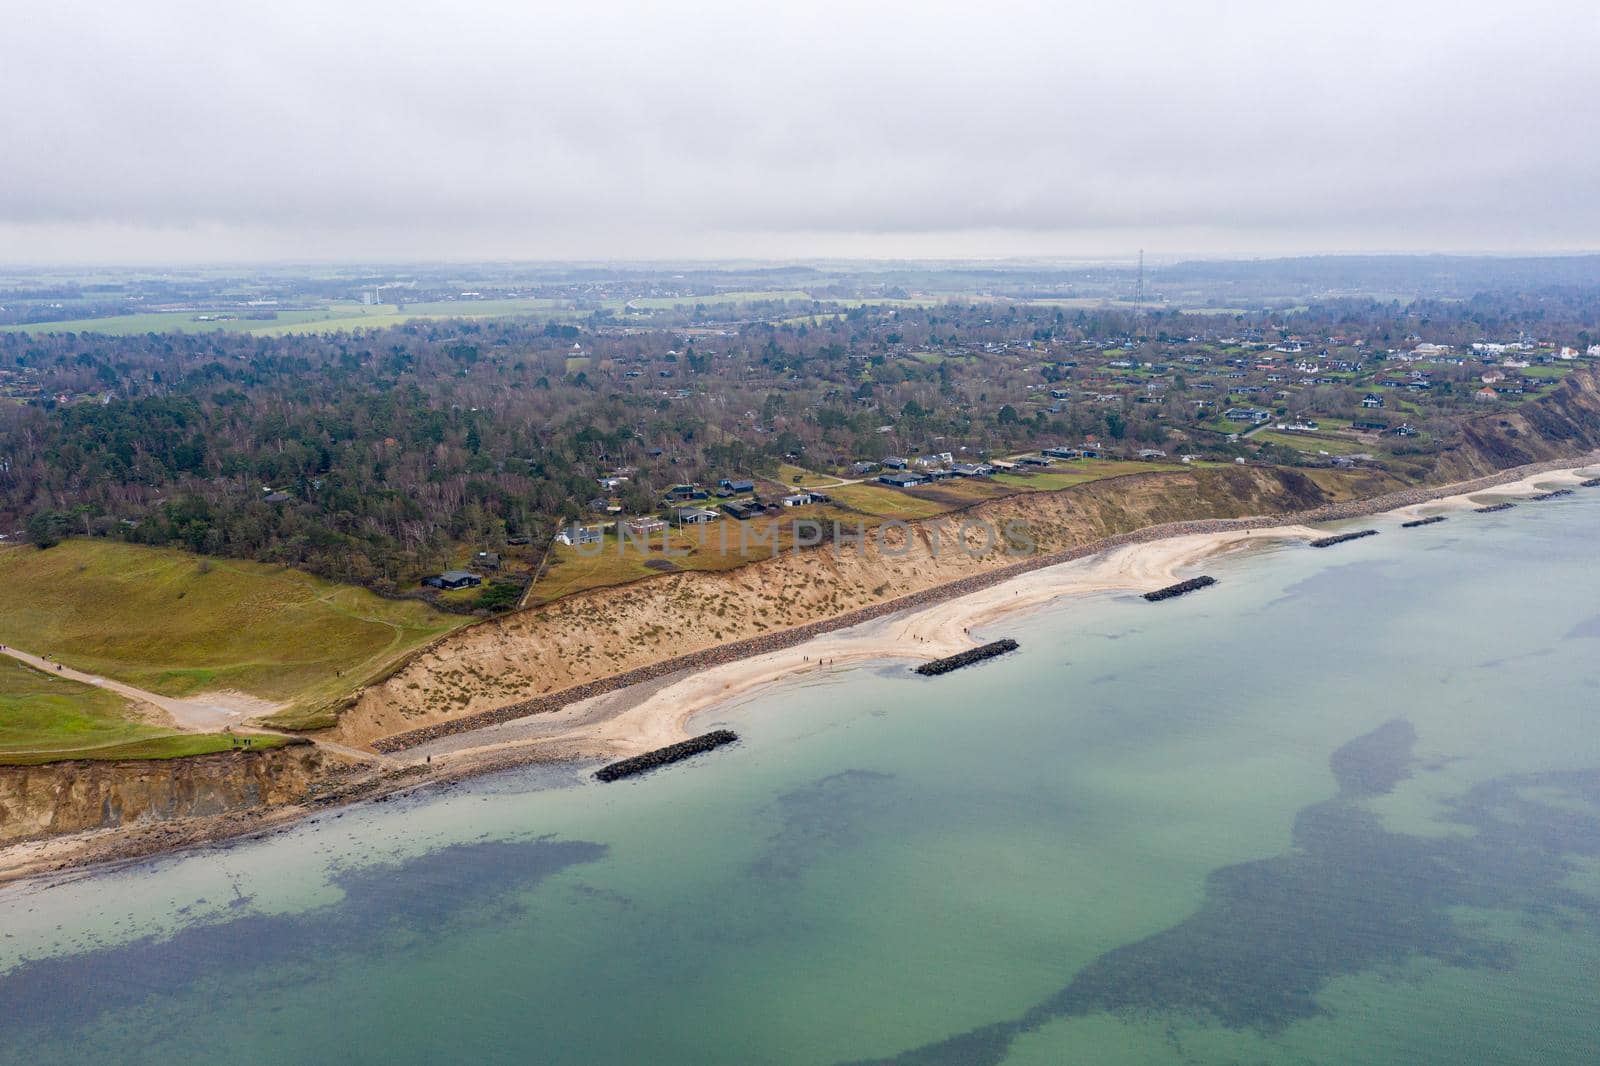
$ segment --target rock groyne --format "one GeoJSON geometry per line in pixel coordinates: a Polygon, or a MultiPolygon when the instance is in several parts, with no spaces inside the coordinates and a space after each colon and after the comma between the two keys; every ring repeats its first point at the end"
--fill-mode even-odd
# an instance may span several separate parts
{"type": "Polygon", "coordinates": [[[1401,528],[1415,528],[1443,522],[1447,520],[1447,516],[1441,515],[1436,515],[1425,518],[1403,522],[1401,528]]]}
{"type": "Polygon", "coordinates": [[[1183,595],[1190,592],[1216,584],[1218,580],[1210,576],[1199,576],[1153,591],[1142,594],[1144,599],[1151,602],[1157,602],[1183,595]]]}
{"type": "Polygon", "coordinates": [[[1375,529],[1367,529],[1348,533],[1315,539],[1309,542],[1310,546],[1316,548],[1323,548],[1366,537],[1377,535],[1379,531],[1375,529]]]}
{"type": "Polygon", "coordinates": [[[1485,514],[1494,513],[1510,510],[1516,506],[1513,502],[1502,502],[1477,508],[1475,513],[1485,514]]]}
{"type": "Polygon", "coordinates": [[[691,757],[737,741],[737,735],[730,730],[720,729],[662,748],[606,765],[595,772],[594,777],[603,782],[610,782],[644,773],[691,757]]]}
{"type": "Polygon", "coordinates": [[[1013,639],[1005,638],[943,658],[924,663],[915,668],[915,672],[924,676],[936,676],[1004,654],[1017,649],[1020,645],[1013,639]]]}

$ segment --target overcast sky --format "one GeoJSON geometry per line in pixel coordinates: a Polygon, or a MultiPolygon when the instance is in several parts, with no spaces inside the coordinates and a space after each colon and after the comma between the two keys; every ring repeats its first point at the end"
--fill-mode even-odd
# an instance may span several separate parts
{"type": "Polygon", "coordinates": [[[1600,248],[1600,7],[1593,0],[1424,3],[1393,0],[942,2],[521,2],[64,0],[0,6],[5,31],[0,63],[0,263],[520,258],[1104,255],[1382,250],[1586,250],[1600,248]]]}

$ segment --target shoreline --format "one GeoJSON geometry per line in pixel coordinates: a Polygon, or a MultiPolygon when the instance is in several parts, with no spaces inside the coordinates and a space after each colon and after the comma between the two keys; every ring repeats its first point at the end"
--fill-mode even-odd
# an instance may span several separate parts
{"type": "MultiPolygon", "coordinates": [[[[1427,510],[1472,510],[1467,497],[1492,490],[1534,492],[1525,482],[1567,474],[1571,484],[1582,480],[1574,471],[1600,465],[1600,452],[1586,456],[1531,464],[1477,479],[1429,488],[1420,487],[1283,515],[1185,521],[1146,527],[1062,551],[1043,555],[829,618],[683,655],[556,692],[380,739],[371,748],[384,754],[443,756],[467,750],[459,744],[439,744],[444,739],[537,719],[522,742],[556,747],[567,758],[612,758],[640,754],[642,743],[674,743],[688,734],[654,727],[617,732],[595,727],[594,715],[586,713],[596,700],[683,675],[685,681],[787,652],[793,663],[762,678],[769,679],[807,667],[811,655],[831,659],[848,653],[833,646],[837,634],[912,612],[918,614],[953,602],[992,595],[994,588],[1069,564],[1106,562],[1118,576],[1092,571],[1083,583],[1041,593],[1030,581],[1027,605],[1065,595],[1121,590],[1144,591],[1175,581],[1177,571],[1217,552],[1274,539],[1311,539],[1320,534],[1306,524],[1391,514],[1413,517],[1427,510]]],[[[966,648],[947,628],[933,633],[910,631],[897,635],[902,643],[875,658],[933,658],[966,648]],[[917,653],[903,650],[908,643],[919,643],[917,653]]],[[[988,617],[977,617],[957,628],[986,624],[988,617]]],[[[476,745],[484,752],[503,745],[476,745]]]]}
{"type": "Polygon", "coordinates": [[[37,878],[85,876],[89,869],[124,865],[195,847],[222,847],[286,829],[301,818],[360,800],[385,801],[393,796],[529,765],[627,757],[684,740],[695,717],[804,673],[896,659],[927,660],[959,652],[976,644],[967,631],[1069,596],[1160,588],[1200,562],[1256,545],[1310,539],[1320,533],[1306,524],[1378,516],[1404,519],[1475,509],[1471,497],[1497,490],[1500,495],[1534,495],[1534,482],[1570,485],[1585,479],[1578,471],[1600,466],[1600,452],[1519,467],[1465,482],[1411,489],[1285,515],[1183,522],[1152,526],[1036,558],[803,626],[683,656],[553,694],[399,736],[411,742],[389,748],[373,744],[393,767],[326,792],[312,802],[23,841],[0,848],[0,885],[37,878]]]}
{"type": "MultiPolygon", "coordinates": [[[[556,760],[626,757],[681,741],[693,734],[692,720],[731,702],[751,698],[770,686],[802,675],[889,661],[924,661],[958,653],[980,643],[969,632],[1064,599],[1115,592],[1145,592],[1168,585],[1203,562],[1262,545],[1311,540],[1324,532],[1299,522],[1171,535],[1101,550],[1081,558],[1047,563],[975,591],[943,596],[927,604],[809,639],[803,643],[704,668],[663,684],[657,683],[609,716],[595,716],[592,706],[606,697],[591,697],[539,716],[543,720],[532,736],[462,748],[423,743],[412,751],[431,753],[436,761],[528,747],[556,760]],[[575,719],[563,729],[556,723],[566,711],[575,719]]],[[[1473,512],[1472,497],[1491,491],[1504,495],[1533,495],[1535,483],[1576,483],[1584,479],[1565,462],[1553,470],[1535,471],[1483,488],[1472,482],[1443,487],[1462,491],[1342,518],[1383,517],[1399,521],[1423,514],[1473,512]]]]}

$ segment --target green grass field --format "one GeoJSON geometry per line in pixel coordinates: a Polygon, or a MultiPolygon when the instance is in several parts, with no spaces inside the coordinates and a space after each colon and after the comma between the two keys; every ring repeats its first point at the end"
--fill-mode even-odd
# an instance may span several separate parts
{"type": "MultiPolygon", "coordinates": [[[[183,734],[137,721],[124,698],[98,688],[43,673],[5,656],[0,656],[0,765],[33,765],[69,759],[107,760],[172,758],[228,750],[235,744],[234,738],[220,734],[183,734]]],[[[252,748],[280,747],[286,738],[256,735],[251,738],[252,748]]]]}
{"type": "Polygon", "coordinates": [[[1012,488],[1030,491],[1055,491],[1094,481],[1131,474],[1167,471],[1180,471],[1188,469],[1184,464],[1122,460],[1100,460],[1088,459],[1061,463],[1034,473],[1015,472],[995,475],[994,481],[1012,488]]]}
{"type": "Polygon", "coordinates": [[[1373,451],[1372,447],[1351,439],[1322,433],[1263,430],[1252,435],[1252,440],[1277,444],[1298,451],[1314,454],[1325,451],[1330,455],[1343,455],[1373,451]]]}
{"type": "Polygon", "coordinates": [[[786,486],[797,486],[803,489],[816,489],[825,491],[830,485],[839,485],[843,479],[831,474],[817,472],[803,468],[791,463],[783,463],[778,467],[777,479],[786,486]]]}
{"type": "Polygon", "coordinates": [[[826,491],[836,501],[858,512],[887,519],[910,519],[930,517],[953,509],[950,505],[931,499],[921,498],[907,491],[870,482],[841,486],[826,491]]]}
{"type": "Polygon", "coordinates": [[[184,552],[73,538],[45,552],[21,545],[0,550],[0,579],[7,591],[0,603],[0,641],[39,655],[52,655],[69,666],[165,695],[185,696],[211,690],[236,690],[287,706],[271,722],[290,729],[332,724],[332,707],[343,696],[414,649],[468,620],[413,600],[394,601],[288,569],[240,561],[203,559],[184,552]]]}

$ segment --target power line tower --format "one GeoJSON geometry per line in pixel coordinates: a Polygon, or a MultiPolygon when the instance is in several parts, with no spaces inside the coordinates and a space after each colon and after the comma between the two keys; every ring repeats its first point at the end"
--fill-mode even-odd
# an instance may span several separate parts
{"type": "Polygon", "coordinates": [[[1138,257],[1138,267],[1135,299],[1136,309],[1136,315],[1142,317],[1144,308],[1144,254],[1141,247],[1138,257]]]}

